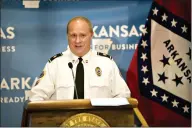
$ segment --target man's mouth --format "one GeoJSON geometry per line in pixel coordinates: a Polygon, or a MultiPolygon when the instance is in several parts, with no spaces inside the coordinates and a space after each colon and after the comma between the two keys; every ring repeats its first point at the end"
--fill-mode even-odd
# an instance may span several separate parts
{"type": "Polygon", "coordinates": [[[76,48],[80,48],[84,46],[81,45],[75,45],[76,48]]]}

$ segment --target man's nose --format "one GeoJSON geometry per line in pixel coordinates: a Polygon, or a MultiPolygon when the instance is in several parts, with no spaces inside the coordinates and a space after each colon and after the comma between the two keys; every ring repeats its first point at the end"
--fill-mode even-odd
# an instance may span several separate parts
{"type": "Polygon", "coordinates": [[[77,36],[76,38],[76,42],[79,43],[81,42],[80,36],[77,36]]]}

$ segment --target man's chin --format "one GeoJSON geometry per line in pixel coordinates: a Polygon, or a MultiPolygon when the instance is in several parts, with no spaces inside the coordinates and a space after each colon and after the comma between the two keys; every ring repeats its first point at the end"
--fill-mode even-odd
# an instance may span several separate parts
{"type": "Polygon", "coordinates": [[[78,47],[80,48],[75,47],[73,50],[73,53],[78,56],[83,56],[87,53],[85,47],[78,47]]]}
{"type": "Polygon", "coordinates": [[[75,54],[80,57],[81,56],[83,56],[84,52],[85,51],[81,50],[77,49],[79,50],[75,50],[75,54]]]}
{"type": "Polygon", "coordinates": [[[75,50],[79,52],[83,51],[84,47],[75,47],[75,50]]]}

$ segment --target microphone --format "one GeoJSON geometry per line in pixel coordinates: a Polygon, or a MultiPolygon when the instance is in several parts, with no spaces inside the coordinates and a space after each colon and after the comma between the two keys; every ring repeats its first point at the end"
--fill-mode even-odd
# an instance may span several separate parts
{"type": "Polygon", "coordinates": [[[77,90],[76,86],[74,74],[73,69],[73,65],[70,61],[68,64],[69,67],[72,71],[72,73],[74,84],[75,93],[78,100],[78,98],[77,90]]]}
{"type": "MultiPolygon", "coordinates": [[[[73,64],[70,62],[69,61],[68,65],[71,70],[73,67],[73,64]]],[[[73,71],[74,70],[72,70],[72,71],[73,71]]]]}

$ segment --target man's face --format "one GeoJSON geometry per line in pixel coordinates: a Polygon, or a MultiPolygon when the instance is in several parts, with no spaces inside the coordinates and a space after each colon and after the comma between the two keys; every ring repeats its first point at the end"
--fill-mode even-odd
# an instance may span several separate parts
{"type": "Polygon", "coordinates": [[[73,53],[78,56],[83,56],[87,53],[88,53],[90,49],[90,45],[93,34],[90,30],[88,23],[86,21],[79,19],[73,21],[69,24],[68,29],[68,43],[70,48],[72,52],[73,53]]]}

